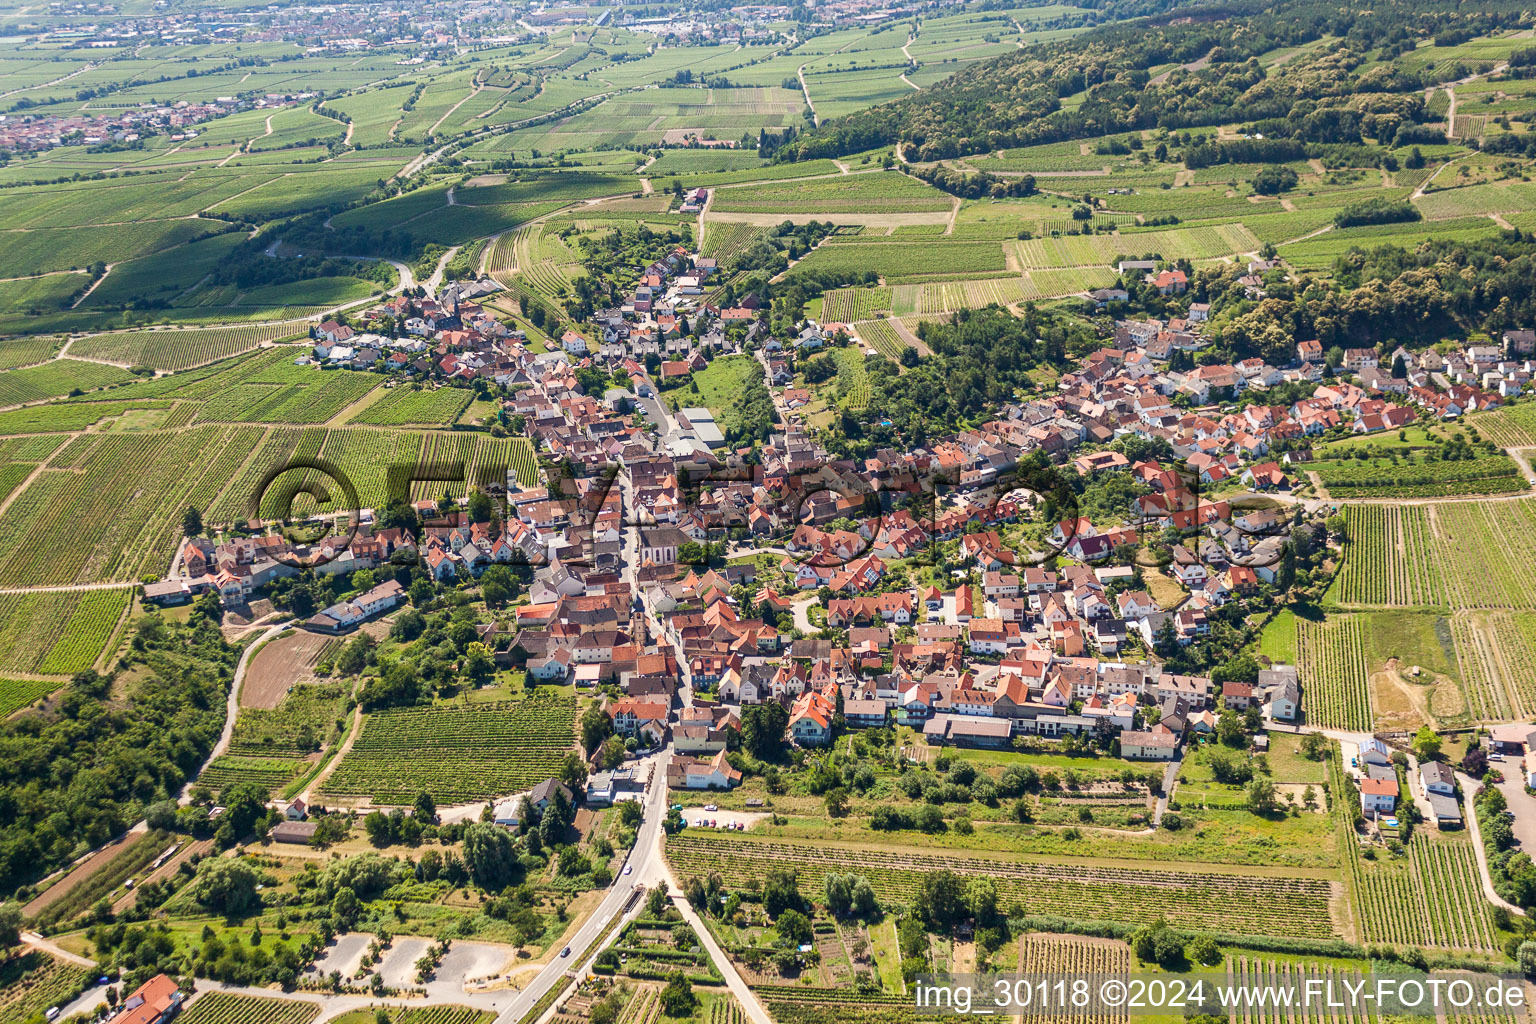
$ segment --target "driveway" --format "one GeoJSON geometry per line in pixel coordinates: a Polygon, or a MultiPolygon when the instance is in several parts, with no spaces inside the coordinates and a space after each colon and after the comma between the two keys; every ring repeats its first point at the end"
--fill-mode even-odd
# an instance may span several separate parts
{"type": "MultiPolygon", "coordinates": [[[[1493,765],[1503,770],[1506,779],[1496,785],[1502,793],[1513,816],[1510,822],[1515,837],[1523,850],[1536,856],[1536,798],[1529,795],[1525,790],[1520,777],[1521,770],[1519,760],[1493,765]]],[[[1466,795],[1469,799],[1474,789],[1466,795]]]]}

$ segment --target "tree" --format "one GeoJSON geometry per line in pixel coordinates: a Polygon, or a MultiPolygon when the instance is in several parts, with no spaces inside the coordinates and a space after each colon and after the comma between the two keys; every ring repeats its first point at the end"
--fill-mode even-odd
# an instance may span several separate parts
{"type": "Polygon", "coordinates": [[[826,792],[825,803],[828,815],[834,818],[840,818],[847,815],[851,806],[848,791],[842,787],[837,787],[826,792]]]}
{"type": "Polygon", "coordinates": [[[1320,761],[1327,757],[1331,747],[1329,740],[1323,735],[1319,733],[1308,733],[1303,735],[1300,746],[1301,754],[1309,760],[1320,761]]]}
{"type": "Polygon", "coordinates": [[[598,703],[592,703],[584,712],[579,723],[584,747],[587,752],[593,752],[612,732],[612,721],[598,703]]]}
{"type": "Polygon", "coordinates": [[[420,792],[413,805],[413,817],[424,825],[435,823],[437,814],[434,800],[428,792],[420,792]]]}
{"type": "Polygon", "coordinates": [[[804,913],[795,909],[788,909],[781,914],[775,922],[775,928],[779,936],[780,945],[791,948],[812,943],[814,937],[811,921],[804,913]]]}
{"type": "Polygon", "coordinates": [[[1207,966],[1219,963],[1221,959],[1221,953],[1213,939],[1208,936],[1199,936],[1189,947],[1189,955],[1196,961],[1207,966]]]}
{"type": "Polygon", "coordinates": [[[921,882],[913,904],[914,913],[932,929],[947,932],[964,912],[963,885],[958,875],[946,868],[927,873],[921,882]]]}
{"type": "Polygon", "coordinates": [[[697,998],[693,993],[691,985],[681,970],[672,973],[668,982],[661,992],[660,1001],[664,1013],[669,1017],[680,1018],[692,1016],[697,1005],[697,998]]]}
{"type": "Polygon", "coordinates": [[[521,877],[522,871],[511,835],[505,830],[492,824],[474,823],[466,827],[463,834],[464,860],[472,880],[483,889],[495,891],[515,882],[521,877]]]}
{"type": "Polygon", "coordinates": [[[8,901],[0,904],[0,949],[6,949],[20,944],[20,933],[23,920],[23,914],[20,904],[15,901],[8,901]]]}
{"type": "Polygon", "coordinates": [[[1255,814],[1264,815],[1272,813],[1277,808],[1277,799],[1275,787],[1273,782],[1268,776],[1258,775],[1249,782],[1246,791],[1246,798],[1249,809],[1255,814]]]}
{"type": "Polygon", "coordinates": [[[496,516],[496,507],[494,502],[485,492],[478,488],[473,488],[469,494],[467,502],[467,510],[471,522],[478,523],[492,522],[496,516]]]}
{"type": "Polygon", "coordinates": [[[331,903],[331,915],[339,930],[349,930],[353,928],[361,911],[361,904],[351,887],[343,886],[338,890],[331,903]]]}
{"type": "Polygon", "coordinates": [[[365,831],[371,844],[377,847],[386,847],[395,839],[388,816],[376,810],[365,816],[363,822],[365,831]]]}
{"type": "Polygon", "coordinates": [[[217,857],[204,860],[200,866],[192,890],[193,897],[202,905],[227,916],[238,916],[256,905],[258,901],[256,888],[258,877],[254,869],[244,861],[237,858],[217,857]]]}
{"type": "Polygon", "coordinates": [[[760,760],[776,760],[780,758],[785,746],[785,732],[788,726],[788,711],[778,702],[767,702],[743,708],[741,719],[741,734],[743,750],[760,760]]]}
{"type": "Polygon", "coordinates": [[[203,534],[204,528],[201,513],[197,508],[190,506],[184,511],[182,526],[184,536],[195,537],[203,534]]]}
{"type": "Polygon", "coordinates": [[[463,660],[463,672],[473,685],[477,687],[485,684],[494,676],[495,668],[493,656],[488,646],[482,642],[476,641],[469,644],[463,660]]]}
{"type": "Polygon", "coordinates": [[[769,917],[775,919],[787,909],[801,909],[804,905],[804,900],[798,888],[795,869],[777,866],[768,870],[762,886],[762,904],[769,917]]]}
{"type": "Polygon", "coordinates": [[[1441,749],[1441,739],[1425,724],[1416,733],[1413,744],[1415,755],[1421,761],[1434,760],[1439,757],[1441,749]]]}

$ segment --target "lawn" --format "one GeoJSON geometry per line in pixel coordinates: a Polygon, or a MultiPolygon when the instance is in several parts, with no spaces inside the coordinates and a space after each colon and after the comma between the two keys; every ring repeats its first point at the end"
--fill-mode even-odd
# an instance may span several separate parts
{"type": "Polygon", "coordinates": [[[710,409],[715,415],[721,430],[728,433],[728,420],[733,401],[740,393],[744,383],[752,377],[762,375],[761,367],[753,357],[745,355],[734,355],[714,360],[704,369],[693,373],[689,385],[665,392],[665,399],[672,409],[702,406],[710,409]]]}
{"type": "Polygon", "coordinates": [[[1275,615],[1265,627],[1259,641],[1258,653],[1269,659],[1271,663],[1296,664],[1297,654],[1295,613],[1289,609],[1283,609],[1275,615]]]}

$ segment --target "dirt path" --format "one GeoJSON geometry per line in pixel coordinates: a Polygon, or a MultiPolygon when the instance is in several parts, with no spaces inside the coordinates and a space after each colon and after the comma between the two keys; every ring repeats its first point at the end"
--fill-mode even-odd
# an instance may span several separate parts
{"type": "Polygon", "coordinates": [[[337,749],[325,765],[313,778],[300,795],[307,805],[313,802],[313,793],[318,790],[334,771],[341,761],[351,750],[362,728],[362,715],[361,706],[354,708],[352,722],[346,739],[337,749]]]}
{"type": "Polygon", "coordinates": [[[435,136],[439,126],[450,117],[466,102],[475,96],[485,87],[477,82],[466,96],[449,108],[427,131],[427,136],[435,136]]]}
{"type": "MultiPolygon", "coordinates": [[[[1197,71],[1209,65],[1214,48],[1212,51],[1192,62],[1180,66],[1184,71],[1197,71]]],[[[1168,81],[1174,69],[1170,70],[1150,79],[1148,85],[1161,85],[1168,81]]]]}
{"type": "Polygon", "coordinates": [[[819,116],[816,112],[805,79],[804,71],[805,65],[803,64],[797,68],[797,76],[806,104],[812,115],[813,119],[813,125],[819,127],[819,116]]]}
{"type": "Polygon", "coordinates": [[[87,958],[67,951],[53,942],[34,932],[23,931],[20,936],[22,943],[45,952],[64,961],[80,966],[93,969],[97,966],[96,961],[87,958]]]}
{"type": "Polygon", "coordinates": [[[116,263],[109,263],[105,265],[104,272],[89,285],[87,289],[80,294],[71,304],[69,308],[72,309],[78,308],[99,286],[110,274],[116,263]]]}

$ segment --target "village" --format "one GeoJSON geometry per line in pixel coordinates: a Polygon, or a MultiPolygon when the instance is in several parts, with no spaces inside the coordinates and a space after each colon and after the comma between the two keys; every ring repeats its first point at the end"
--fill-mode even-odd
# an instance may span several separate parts
{"type": "MultiPolygon", "coordinates": [[[[992,421],[910,451],[883,450],[865,461],[833,460],[800,420],[796,364],[824,346],[860,344],[843,325],[805,321],[792,339],[774,339],[751,295],[725,310],[701,301],[716,266],[679,246],[644,269],[629,301],[562,330],[559,351],[537,352],[478,301],[495,288],[488,281],[449,285],[436,296],[401,296],[361,314],[360,329],[332,320],[315,328],[312,350],[295,361],[382,371],[432,386],[496,385],[504,412],[547,460],[576,474],[524,487],[509,472],[497,515],[476,521],[466,509],[416,501],[419,530],[376,524],[377,510],[361,510],[352,532],[294,546],[273,533],[187,540],[171,578],[145,587],[147,599],[174,604],[209,590],[237,605],[274,580],[309,570],[334,576],[416,563],[435,584],[455,585],[500,564],[530,574],[526,598],[508,623],[481,628],[498,667],[523,670],[531,684],[567,684],[598,694],[617,734],[678,751],[668,775],[684,788],[728,787],[741,776],[722,760],[745,707],[779,703],[786,737],[800,747],[826,746],[841,728],[912,727],[931,744],[1007,747],[1026,737],[1080,737],[1132,759],[1173,760],[1187,737],[1215,732],[1222,711],[1285,724],[1302,720],[1303,690],[1294,665],[1263,665],[1256,678],[1222,682],[1165,668],[1166,654],[1206,643],[1217,620],[1240,621],[1290,585],[1284,553],[1294,527],[1306,523],[1326,538],[1327,504],[1292,497],[1312,439],[1382,432],[1495,405],[1529,381],[1531,331],[1446,356],[1396,352],[1402,375],[1381,372],[1375,350],[1347,350],[1337,373],[1325,373],[1321,342],[1304,341],[1283,370],[1256,361],[1173,370],[1172,360],[1205,349],[1198,302],[1181,319],[1114,321],[1112,339],[1048,392],[1004,407],[992,421]],[[763,446],[730,450],[709,408],[668,408],[664,394],[723,355],[755,351],[782,420],[763,446]],[[1037,516],[1040,496],[1012,488],[1010,471],[1040,454],[1086,483],[1105,473],[1129,473],[1142,490],[1120,522],[1075,515],[1038,531],[1043,552],[1021,545],[1023,524],[1037,516]],[[1288,383],[1312,388],[1309,398],[1266,405],[1263,392],[1288,383]],[[1172,456],[1129,458],[1112,443],[1128,437],[1172,456]],[[1142,565],[1135,553],[1161,537],[1167,566],[1142,565]],[[589,394],[578,379],[595,369],[614,383],[589,394]],[[936,478],[954,485],[925,506],[936,478]],[[937,552],[923,583],[912,572],[937,552]],[[1230,412],[1219,404],[1256,395],[1230,412]],[[399,338],[367,328],[393,324],[399,338]]],[[[306,629],[340,634],[405,602],[405,587],[391,579],[312,615],[306,629]]],[[[1123,265],[1176,294],[1183,272],[1123,265]]],[[[625,786],[609,777],[595,783],[594,800],[625,786]]]]}

